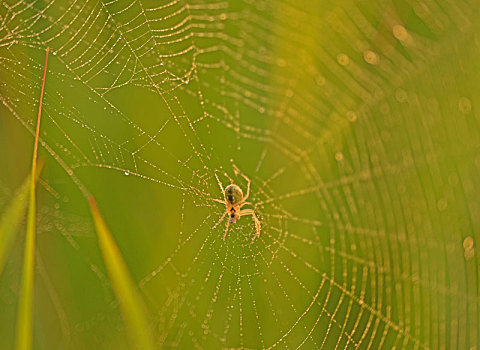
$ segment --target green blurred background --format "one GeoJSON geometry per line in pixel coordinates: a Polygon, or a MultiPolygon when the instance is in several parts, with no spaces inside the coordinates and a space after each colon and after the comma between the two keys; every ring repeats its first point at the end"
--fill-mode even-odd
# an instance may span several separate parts
{"type": "MultiPolygon", "coordinates": [[[[93,194],[147,306],[150,327],[159,348],[282,348],[323,349],[344,348],[426,348],[479,349],[479,260],[476,245],[480,237],[480,69],[479,1],[192,1],[4,1],[0,1],[0,214],[5,211],[30,169],[45,50],[50,50],[41,125],[40,156],[46,160],[38,188],[34,339],[34,349],[133,349],[102,259],[88,205],[87,196],[93,194]],[[233,164],[252,180],[250,200],[262,223],[261,237],[249,246],[255,227],[249,215],[232,225],[225,243],[222,239],[225,222],[217,223],[225,208],[209,198],[223,198],[214,174],[226,185],[233,182],[246,189],[246,182],[234,173],[233,164]]],[[[21,227],[0,278],[0,349],[13,348],[25,229],[21,227]]]]}

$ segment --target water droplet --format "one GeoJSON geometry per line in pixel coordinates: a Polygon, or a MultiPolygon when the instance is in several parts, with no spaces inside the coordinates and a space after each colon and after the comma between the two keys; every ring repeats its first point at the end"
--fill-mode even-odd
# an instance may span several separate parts
{"type": "Polygon", "coordinates": [[[341,161],[342,161],[344,157],[342,152],[339,152],[335,153],[335,159],[340,162],[341,161]]]}
{"type": "Polygon", "coordinates": [[[474,244],[473,238],[470,236],[469,236],[465,238],[463,242],[463,246],[465,250],[469,250],[473,248],[474,244]]]}
{"type": "Polygon", "coordinates": [[[347,117],[350,122],[355,122],[357,119],[357,115],[352,111],[348,111],[346,114],[347,117]]]}
{"type": "Polygon", "coordinates": [[[379,59],[378,55],[375,52],[368,50],[364,52],[364,60],[368,63],[374,65],[378,64],[379,59]]]}
{"type": "Polygon", "coordinates": [[[127,177],[130,173],[127,169],[124,173],[127,177]]]}
{"type": "Polygon", "coordinates": [[[474,242],[473,238],[471,236],[467,236],[464,240],[463,242],[464,254],[465,259],[468,260],[472,259],[474,256],[475,255],[474,242]]]}
{"type": "Polygon", "coordinates": [[[320,76],[317,76],[315,80],[316,80],[317,85],[321,86],[325,84],[326,80],[324,76],[318,75],[320,76]]]}
{"type": "Polygon", "coordinates": [[[404,41],[408,39],[409,37],[408,31],[401,25],[394,25],[392,29],[394,37],[399,40],[402,41],[404,41]]]}
{"type": "Polygon", "coordinates": [[[448,204],[447,200],[444,198],[440,198],[437,202],[437,207],[439,211],[443,211],[447,208],[448,204]]]}
{"type": "Polygon", "coordinates": [[[349,57],[347,55],[343,54],[339,54],[337,57],[337,60],[340,65],[345,66],[349,64],[349,57]]]}
{"type": "Polygon", "coordinates": [[[462,112],[460,113],[466,114],[470,113],[472,106],[471,102],[468,98],[464,97],[461,97],[459,100],[458,104],[459,110],[462,112]]]}

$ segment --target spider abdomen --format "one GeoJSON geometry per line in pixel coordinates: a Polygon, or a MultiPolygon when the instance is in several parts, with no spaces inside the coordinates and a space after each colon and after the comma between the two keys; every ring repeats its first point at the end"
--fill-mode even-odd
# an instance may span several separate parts
{"type": "Polygon", "coordinates": [[[225,197],[228,203],[232,205],[233,205],[239,202],[243,199],[243,193],[240,187],[234,184],[230,184],[232,185],[228,185],[225,189],[225,197]]]}

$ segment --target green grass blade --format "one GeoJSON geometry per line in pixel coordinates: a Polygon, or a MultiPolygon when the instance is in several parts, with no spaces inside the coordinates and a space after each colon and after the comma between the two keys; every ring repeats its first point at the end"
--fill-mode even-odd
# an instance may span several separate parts
{"type": "Polygon", "coordinates": [[[90,197],[89,201],[97,232],[100,247],[107,270],[116,296],[119,301],[122,314],[125,321],[127,330],[134,346],[140,349],[155,349],[154,344],[148,323],[147,312],[141,297],[133,281],[130,276],[128,269],[118,248],[101,214],[93,197],[90,197]]]}
{"type": "MultiPolygon", "coordinates": [[[[16,193],[0,219],[0,277],[1,275],[16,234],[24,216],[28,201],[27,200],[29,194],[31,177],[29,175],[16,193]]],[[[42,166],[39,161],[37,172],[37,178],[41,170],[42,166]]]]}
{"type": "Polygon", "coordinates": [[[29,201],[29,205],[27,221],[27,228],[25,244],[24,262],[22,276],[16,332],[16,349],[31,349],[32,343],[33,301],[34,271],[35,245],[35,213],[36,209],[35,200],[35,184],[30,180],[29,188],[30,192],[29,201]]]}
{"type": "Polygon", "coordinates": [[[32,169],[29,190],[29,206],[27,220],[27,227],[25,243],[24,263],[23,268],[17,321],[16,328],[16,349],[31,349],[33,336],[32,326],[33,320],[33,300],[35,249],[35,229],[36,207],[36,187],[37,159],[39,135],[42,106],[49,50],[48,47],[46,51],[39,106],[32,164],[32,169]]]}
{"type": "Polygon", "coordinates": [[[14,240],[15,234],[23,218],[26,208],[28,192],[30,188],[30,175],[17,192],[13,199],[0,220],[0,277],[12,244],[14,240]]]}

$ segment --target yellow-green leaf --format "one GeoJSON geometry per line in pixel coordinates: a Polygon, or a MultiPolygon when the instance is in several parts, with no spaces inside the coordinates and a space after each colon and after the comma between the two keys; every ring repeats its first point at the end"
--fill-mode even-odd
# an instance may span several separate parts
{"type": "Polygon", "coordinates": [[[120,304],[120,308],[122,313],[133,345],[141,349],[154,349],[154,342],[150,331],[146,309],[139,293],[130,275],[121,253],[112,236],[103,218],[93,197],[90,197],[90,206],[96,227],[98,240],[104,261],[116,296],[120,304]]]}
{"type": "MultiPolygon", "coordinates": [[[[30,186],[31,177],[28,175],[21,187],[17,191],[11,201],[7,206],[3,214],[0,219],[0,277],[4,267],[16,234],[21,223],[25,213],[30,186]]],[[[37,172],[37,177],[41,170],[41,166],[39,161],[37,172]]]]}

